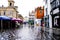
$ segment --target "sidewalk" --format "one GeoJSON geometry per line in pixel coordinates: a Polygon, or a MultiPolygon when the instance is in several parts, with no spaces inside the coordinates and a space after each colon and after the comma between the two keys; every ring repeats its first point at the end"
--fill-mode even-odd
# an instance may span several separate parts
{"type": "Polygon", "coordinates": [[[45,26],[45,31],[48,32],[51,30],[52,30],[52,33],[59,35],[60,35],[60,29],[58,28],[46,28],[45,26]]]}

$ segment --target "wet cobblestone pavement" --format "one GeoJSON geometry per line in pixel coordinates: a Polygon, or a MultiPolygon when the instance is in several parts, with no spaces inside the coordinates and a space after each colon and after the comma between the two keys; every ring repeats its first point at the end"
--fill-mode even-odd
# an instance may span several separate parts
{"type": "Polygon", "coordinates": [[[0,40],[59,40],[60,38],[60,36],[58,36],[54,35],[52,31],[51,30],[47,32],[48,31],[41,31],[40,29],[38,30],[39,29],[29,28],[28,25],[22,25],[24,26],[17,29],[10,30],[6,30],[2,32],[0,32],[0,40]]]}

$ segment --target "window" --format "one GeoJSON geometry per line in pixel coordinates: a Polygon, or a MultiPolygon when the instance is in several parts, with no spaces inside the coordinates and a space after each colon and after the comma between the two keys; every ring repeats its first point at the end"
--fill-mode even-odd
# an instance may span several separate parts
{"type": "Polygon", "coordinates": [[[42,13],[42,9],[41,8],[40,13],[42,13]]]}
{"type": "Polygon", "coordinates": [[[51,5],[52,10],[55,6],[56,8],[56,1],[54,1],[51,5]]]}
{"type": "Polygon", "coordinates": [[[46,7],[46,16],[48,13],[48,11],[46,7]]]}
{"type": "Polygon", "coordinates": [[[53,0],[50,0],[51,3],[53,0]]]}
{"type": "Polygon", "coordinates": [[[56,0],[56,8],[59,4],[59,0],[56,0]]]}
{"type": "Polygon", "coordinates": [[[9,11],[10,16],[12,13],[12,11],[9,11]]]}
{"type": "Polygon", "coordinates": [[[5,12],[4,10],[4,14],[5,16],[5,12]]]}
{"type": "Polygon", "coordinates": [[[12,4],[13,3],[10,3],[10,7],[12,4]]]}
{"type": "Polygon", "coordinates": [[[11,10],[8,12],[10,17],[11,16],[13,15],[11,10]]]}

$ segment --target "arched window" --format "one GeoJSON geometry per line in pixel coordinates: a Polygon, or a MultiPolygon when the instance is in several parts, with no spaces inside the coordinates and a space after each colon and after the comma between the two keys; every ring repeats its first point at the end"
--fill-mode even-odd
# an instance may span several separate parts
{"type": "Polygon", "coordinates": [[[10,7],[12,4],[13,3],[10,3],[10,7]]]}

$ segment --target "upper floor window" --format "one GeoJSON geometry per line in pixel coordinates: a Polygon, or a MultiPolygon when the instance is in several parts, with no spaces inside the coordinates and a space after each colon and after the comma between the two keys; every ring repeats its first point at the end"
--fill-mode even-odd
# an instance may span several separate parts
{"type": "Polygon", "coordinates": [[[12,4],[13,3],[10,3],[10,7],[12,4]]]}
{"type": "Polygon", "coordinates": [[[40,12],[41,14],[43,10],[40,8],[40,12]]]}
{"type": "Polygon", "coordinates": [[[4,14],[5,16],[5,12],[4,10],[4,14]]]}
{"type": "Polygon", "coordinates": [[[53,0],[50,0],[51,3],[53,0]]]}
{"type": "Polygon", "coordinates": [[[9,11],[10,16],[12,13],[12,11],[9,11]]]}
{"type": "Polygon", "coordinates": [[[56,8],[56,1],[54,1],[51,5],[52,10],[55,6],[56,8]]]}
{"type": "Polygon", "coordinates": [[[13,15],[11,10],[9,10],[8,13],[9,16],[12,16],[13,15]]]}
{"type": "Polygon", "coordinates": [[[59,4],[59,0],[56,0],[56,8],[59,4]]]}

